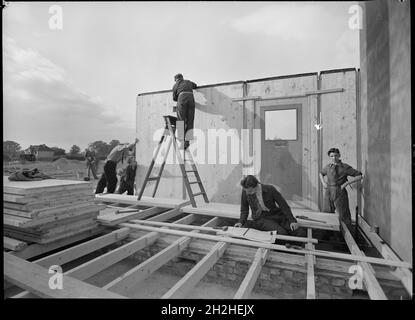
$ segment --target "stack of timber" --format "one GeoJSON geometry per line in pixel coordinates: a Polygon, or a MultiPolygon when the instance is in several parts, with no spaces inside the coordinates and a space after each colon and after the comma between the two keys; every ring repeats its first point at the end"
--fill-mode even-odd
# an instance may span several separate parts
{"type": "Polygon", "coordinates": [[[5,236],[22,241],[33,242],[42,244],[73,236],[80,233],[97,228],[97,217],[102,206],[96,204],[94,200],[93,188],[91,183],[87,182],[64,180],[50,179],[38,181],[9,181],[7,177],[3,177],[3,201],[4,223],[3,228],[5,236]]]}

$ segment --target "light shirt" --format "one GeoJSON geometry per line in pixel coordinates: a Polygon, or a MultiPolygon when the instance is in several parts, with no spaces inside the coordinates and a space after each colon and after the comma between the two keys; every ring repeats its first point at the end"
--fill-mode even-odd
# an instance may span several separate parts
{"type": "Polygon", "coordinates": [[[128,149],[132,146],[128,144],[122,144],[113,148],[110,153],[107,157],[107,161],[109,160],[117,163],[121,161],[122,159],[127,157],[128,155],[128,149]]]}

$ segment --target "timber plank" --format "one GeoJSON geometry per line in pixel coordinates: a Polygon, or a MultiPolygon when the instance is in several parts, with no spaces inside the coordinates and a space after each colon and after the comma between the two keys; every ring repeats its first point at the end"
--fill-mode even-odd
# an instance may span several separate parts
{"type": "MultiPolygon", "coordinates": [[[[374,274],[372,267],[366,262],[358,262],[358,264],[363,270],[363,282],[367,290],[369,295],[372,300],[388,300],[377,280],[374,274]]],[[[352,254],[364,257],[364,253],[360,250],[347,227],[342,220],[341,223],[341,227],[344,238],[348,247],[352,254]]]]}
{"type": "Polygon", "coordinates": [[[97,194],[94,199],[104,202],[115,202],[125,204],[136,205],[140,205],[152,207],[157,207],[173,209],[188,202],[184,200],[180,199],[160,198],[155,198],[143,196],[139,201],[136,196],[132,195],[107,194],[97,194]]]}
{"type": "Polygon", "coordinates": [[[184,298],[188,292],[195,286],[216,263],[222,256],[226,249],[229,244],[225,242],[217,242],[213,247],[208,254],[197,263],[190,271],[169,290],[160,298],[164,299],[179,298],[184,298]]]}
{"type": "Polygon", "coordinates": [[[19,240],[7,237],[3,237],[3,244],[4,248],[10,250],[15,251],[19,251],[26,247],[27,247],[27,243],[19,240]]]}
{"type": "MultiPolygon", "coordinates": [[[[105,289],[115,292],[124,292],[153,273],[166,263],[175,257],[176,257],[185,249],[186,249],[191,241],[191,237],[181,237],[169,246],[140,264],[104,286],[105,289]]],[[[211,227],[217,225],[219,218],[216,217],[203,224],[204,227],[211,227]]]]}
{"type": "MultiPolygon", "coordinates": [[[[402,261],[394,252],[384,240],[376,233],[371,231],[371,229],[369,225],[363,217],[359,216],[357,220],[358,220],[359,227],[363,230],[364,234],[368,237],[371,243],[375,246],[378,251],[384,258],[397,261],[402,261]]],[[[409,295],[412,296],[413,294],[413,277],[412,273],[409,269],[405,268],[397,268],[396,272],[392,272],[402,283],[409,295]]]]}
{"type": "Polygon", "coordinates": [[[254,287],[262,268],[266,261],[269,251],[268,249],[258,248],[255,255],[254,259],[246,275],[234,297],[234,299],[248,299],[254,287]]]}
{"type": "Polygon", "coordinates": [[[46,298],[115,298],[120,299],[125,297],[102,289],[91,285],[68,276],[63,275],[63,288],[59,290],[50,289],[49,283],[50,277],[49,270],[43,267],[7,253],[4,253],[4,276],[6,280],[38,296],[46,298]]]}

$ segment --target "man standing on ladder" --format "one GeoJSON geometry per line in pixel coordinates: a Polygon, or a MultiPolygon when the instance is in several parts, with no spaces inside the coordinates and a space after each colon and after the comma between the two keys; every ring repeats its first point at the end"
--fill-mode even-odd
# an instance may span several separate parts
{"type": "MultiPolygon", "coordinates": [[[[197,85],[193,82],[189,80],[184,80],[183,75],[179,73],[174,76],[175,83],[173,87],[173,101],[177,101],[177,116],[178,120],[184,122],[184,130],[183,134],[179,128],[178,131],[178,138],[181,140],[185,140],[184,145],[184,149],[187,149],[189,146],[189,140],[191,140],[193,136],[193,130],[195,110],[195,102],[192,90],[197,88],[197,85]]],[[[177,129],[180,126],[176,126],[177,129]]]]}

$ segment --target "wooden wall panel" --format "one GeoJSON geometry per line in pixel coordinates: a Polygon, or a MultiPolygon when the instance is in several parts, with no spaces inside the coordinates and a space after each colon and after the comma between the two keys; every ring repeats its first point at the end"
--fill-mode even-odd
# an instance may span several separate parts
{"type": "MultiPolygon", "coordinates": [[[[246,96],[260,96],[264,98],[279,96],[300,95],[317,89],[317,74],[307,74],[290,77],[284,77],[241,83],[226,84],[200,87],[195,92],[196,107],[195,128],[201,130],[205,147],[204,164],[199,155],[198,169],[210,200],[216,202],[239,204],[240,198],[240,189],[239,182],[243,174],[256,173],[247,171],[241,161],[232,165],[230,157],[231,149],[229,141],[227,146],[228,158],[226,164],[218,163],[219,157],[217,149],[216,163],[209,163],[209,154],[213,145],[209,146],[208,132],[213,129],[217,130],[222,129],[227,132],[231,129],[235,130],[240,143],[240,158],[242,158],[241,128],[250,129],[259,128],[259,111],[256,103],[252,100],[244,102],[233,102],[232,98],[242,98],[245,84],[246,96]]],[[[323,75],[322,89],[345,87],[345,93],[327,94],[322,95],[322,109],[334,114],[325,116],[325,121],[336,119],[325,133],[325,146],[340,142],[339,148],[343,151],[344,161],[356,166],[356,155],[355,81],[354,72],[340,72],[323,75]],[[344,140],[335,140],[339,127],[347,133],[344,140]],[[341,105],[346,106],[344,116],[339,110],[341,105]],[[336,128],[336,135],[333,131],[331,127],[336,128]],[[350,105],[354,111],[350,113],[350,105]]],[[[296,103],[303,102],[302,124],[303,153],[302,157],[303,183],[303,204],[316,210],[318,209],[318,152],[317,147],[318,131],[315,125],[318,123],[317,107],[318,99],[315,95],[301,98],[275,100],[276,104],[296,103]]],[[[154,149],[157,143],[153,138],[155,130],[163,127],[162,115],[172,114],[173,103],[170,91],[141,95],[137,96],[137,135],[140,140],[137,156],[139,167],[136,179],[139,187],[153,155],[149,151],[154,149]]],[[[166,165],[164,178],[160,184],[157,196],[162,197],[181,198],[185,197],[180,170],[177,165],[166,165]]],[[[255,149],[244,147],[245,155],[258,160],[257,171],[261,161],[257,142],[251,137],[249,144],[255,149]]],[[[199,135],[195,132],[194,144],[199,148],[204,146],[198,141],[199,135]]],[[[194,152],[194,146],[189,149],[194,152]]]]}
{"type": "MultiPolygon", "coordinates": [[[[213,140],[214,136],[209,140],[209,130],[218,130],[223,129],[226,133],[233,129],[236,134],[236,142],[240,148],[240,135],[243,122],[243,115],[242,102],[233,102],[232,99],[242,97],[242,83],[238,84],[210,86],[198,88],[195,92],[196,109],[194,127],[202,132],[195,132],[194,145],[189,148],[196,160],[199,173],[210,200],[215,202],[234,203],[239,203],[239,181],[242,176],[242,166],[240,162],[232,163],[230,138],[228,138],[227,153],[226,163],[220,163],[219,150],[218,145],[215,159],[208,157],[212,153],[214,144],[213,140]]],[[[171,92],[166,92],[137,96],[137,135],[140,140],[140,149],[146,152],[137,152],[137,158],[140,165],[137,176],[137,184],[141,184],[152,157],[150,150],[154,150],[157,144],[153,139],[153,135],[156,129],[163,127],[162,116],[167,114],[176,115],[171,112],[173,104],[171,92]]],[[[158,197],[188,198],[184,191],[180,169],[177,164],[166,164],[163,177],[157,193],[158,197]]],[[[192,185],[193,191],[198,192],[197,185],[192,185]]],[[[146,188],[145,195],[149,195],[146,188]]],[[[215,144],[219,145],[219,139],[215,144]]],[[[239,151],[238,160],[240,156],[239,151]]]]}
{"type": "MultiPolygon", "coordinates": [[[[306,98],[284,99],[272,100],[277,105],[291,103],[303,103],[304,108],[302,114],[302,128],[303,150],[302,164],[303,176],[303,198],[301,202],[305,205],[316,210],[317,210],[318,189],[317,140],[317,131],[314,125],[317,123],[317,100],[315,96],[311,96],[306,98]]],[[[305,92],[312,91],[317,89],[317,79],[316,75],[309,75],[307,76],[301,76],[290,78],[283,78],[258,82],[248,83],[248,96],[260,96],[263,98],[304,94],[305,92]]],[[[255,127],[259,128],[260,111],[257,106],[256,113],[248,112],[247,116],[253,124],[255,121],[255,127]]],[[[258,149],[257,144],[254,149],[258,149]]]]}
{"type": "MultiPolygon", "coordinates": [[[[357,169],[357,152],[356,145],[357,141],[356,134],[356,71],[346,71],[333,73],[321,74],[321,89],[345,88],[343,92],[326,94],[321,95],[322,131],[323,138],[322,141],[322,163],[323,167],[330,162],[326,152],[331,148],[335,147],[340,149],[342,161],[357,169]]],[[[350,209],[353,220],[357,202],[356,183],[353,190],[347,187],[350,209]]]]}

